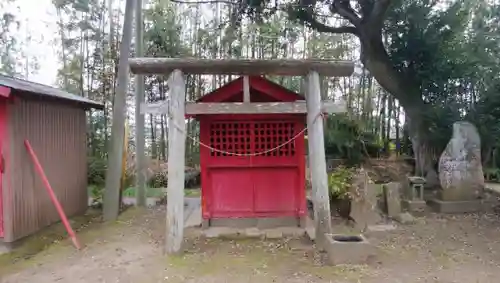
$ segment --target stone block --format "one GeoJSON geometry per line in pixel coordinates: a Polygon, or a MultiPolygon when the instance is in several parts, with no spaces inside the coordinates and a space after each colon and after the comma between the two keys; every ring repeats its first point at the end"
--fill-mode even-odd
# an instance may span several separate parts
{"type": "Polygon", "coordinates": [[[305,229],[307,226],[307,216],[304,216],[300,217],[298,221],[299,221],[299,227],[305,229]]]}
{"type": "Polygon", "coordinates": [[[392,182],[391,183],[385,184],[384,187],[384,195],[386,211],[388,216],[392,218],[398,216],[401,212],[401,196],[400,198],[401,190],[401,183],[392,182]]]}
{"type": "Polygon", "coordinates": [[[494,206],[498,204],[498,202],[494,201],[478,199],[474,200],[456,201],[445,201],[437,198],[428,201],[428,205],[436,212],[441,213],[451,213],[449,214],[458,213],[470,213],[475,212],[488,211],[493,210],[494,206]]]}
{"type": "Polygon", "coordinates": [[[273,218],[258,218],[257,221],[257,227],[260,229],[271,229],[281,227],[298,227],[300,223],[299,224],[299,219],[296,217],[277,217],[273,218]]]}
{"type": "Polygon", "coordinates": [[[268,239],[278,239],[283,238],[283,232],[279,228],[277,229],[270,229],[265,231],[265,237],[268,239]]]}
{"type": "Polygon", "coordinates": [[[354,218],[356,222],[356,227],[362,232],[366,231],[367,226],[378,224],[382,219],[379,213],[377,203],[377,185],[371,183],[368,176],[365,171],[360,171],[357,176],[356,181],[352,182],[355,184],[354,189],[350,192],[353,197],[351,203],[351,211],[350,216],[354,218]]]}
{"type": "Polygon", "coordinates": [[[426,179],[422,177],[418,176],[410,176],[409,178],[408,176],[409,183],[410,181],[410,185],[413,184],[424,184],[426,183],[426,179]]]}
{"type": "Polygon", "coordinates": [[[306,224],[305,231],[305,232],[308,237],[311,241],[314,241],[315,239],[315,229],[314,222],[310,217],[306,217],[305,226],[306,224]]]}
{"type": "Polygon", "coordinates": [[[204,230],[208,229],[210,226],[210,220],[208,219],[203,219],[201,224],[201,228],[204,230]]]}
{"type": "Polygon", "coordinates": [[[12,246],[10,244],[4,243],[0,241],[0,255],[4,254],[9,253],[12,251],[12,246]]]}
{"type": "Polygon", "coordinates": [[[420,213],[424,212],[427,206],[426,202],[423,200],[403,200],[402,203],[403,208],[410,212],[415,212],[420,213]]]}
{"type": "Polygon", "coordinates": [[[238,231],[236,229],[227,227],[211,227],[203,231],[203,235],[208,238],[212,238],[225,237],[237,236],[238,235],[238,231]]]}
{"type": "Polygon", "coordinates": [[[370,257],[376,254],[375,246],[374,248],[363,235],[356,235],[352,236],[348,235],[330,234],[326,235],[326,250],[328,257],[328,262],[330,265],[349,264],[365,264],[370,257]]]}
{"type": "Polygon", "coordinates": [[[253,228],[248,228],[244,229],[244,233],[243,231],[244,236],[249,237],[260,237],[262,234],[261,230],[255,227],[251,227],[253,228]]]}
{"type": "Polygon", "coordinates": [[[473,201],[477,200],[480,193],[476,190],[472,190],[462,189],[458,190],[452,189],[449,189],[445,190],[441,190],[437,192],[437,199],[444,201],[452,201],[450,202],[459,201],[469,201],[469,200],[473,201]]]}
{"type": "Polygon", "coordinates": [[[257,218],[219,218],[215,219],[211,219],[210,222],[210,226],[213,227],[226,227],[242,229],[253,227],[257,227],[257,218]]]}
{"type": "Polygon", "coordinates": [[[397,228],[395,225],[391,224],[379,224],[377,225],[371,225],[367,227],[367,233],[386,232],[395,230],[397,228]]]}
{"type": "Polygon", "coordinates": [[[306,229],[298,227],[281,227],[280,230],[282,232],[285,237],[302,237],[306,233],[306,229]]]}
{"type": "Polygon", "coordinates": [[[415,219],[410,213],[406,212],[402,213],[400,213],[396,218],[395,216],[395,220],[402,224],[411,224],[415,223],[415,219]]]}

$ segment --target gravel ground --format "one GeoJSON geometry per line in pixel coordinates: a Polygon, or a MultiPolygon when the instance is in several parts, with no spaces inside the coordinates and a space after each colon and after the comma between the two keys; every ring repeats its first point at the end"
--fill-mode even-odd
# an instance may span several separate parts
{"type": "Polygon", "coordinates": [[[285,239],[277,241],[269,241],[245,239],[203,239],[195,228],[187,230],[186,253],[182,256],[168,258],[161,255],[164,226],[164,209],[158,208],[125,214],[118,223],[85,230],[79,233],[86,246],[83,251],[77,252],[66,242],[57,243],[35,256],[2,269],[9,272],[0,275],[2,283],[27,282],[47,283],[52,282],[69,282],[73,283],[88,282],[192,282],[196,283],[247,282],[374,282],[406,283],[421,282],[459,283],[497,282],[500,277],[500,216],[493,214],[472,214],[456,216],[447,216],[432,214],[419,218],[417,224],[400,226],[395,230],[370,236],[369,240],[378,246],[378,255],[365,265],[329,267],[323,264],[324,256],[315,252],[313,245],[305,239],[285,239]]]}

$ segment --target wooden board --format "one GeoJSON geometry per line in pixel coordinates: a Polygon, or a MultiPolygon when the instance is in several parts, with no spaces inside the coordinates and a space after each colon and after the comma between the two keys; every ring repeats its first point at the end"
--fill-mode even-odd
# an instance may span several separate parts
{"type": "Polygon", "coordinates": [[[207,59],[185,58],[131,58],[129,61],[131,71],[135,74],[168,74],[177,68],[186,74],[209,74],[232,75],[262,75],[267,74],[271,75],[292,76],[306,76],[310,71],[314,71],[324,76],[350,76],[354,70],[354,62],[346,61],[311,59],[302,60],[294,59],[271,59],[267,60],[257,59],[207,59]]]}
{"type": "MultiPolygon", "coordinates": [[[[192,102],[186,103],[186,107],[185,111],[187,115],[216,114],[299,114],[303,114],[307,113],[306,101],[298,101],[296,102],[245,103],[196,103],[192,102]]],[[[168,113],[168,101],[162,101],[151,104],[141,104],[141,113],[160,114],[164,114],[168,113]]],[[[347,111],[345,101],[340,101],[336,102],[330,101],[324,101],[321,105],[322,112],[331,114],[338,113],[343,113],[347,111]]]]}

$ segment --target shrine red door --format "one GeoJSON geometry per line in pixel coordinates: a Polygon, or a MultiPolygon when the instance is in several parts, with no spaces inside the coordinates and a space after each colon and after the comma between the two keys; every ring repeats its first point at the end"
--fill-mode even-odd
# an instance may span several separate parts
{"type": "Polygon", "coordinates": [[[203,196],[205,205],[203,218],[252,217],[298,216],[303,212],[302,197],[301,193],[305,182],[300,178],[304,176],[303,139],[302,135],[297,139],[287,143],[303,129],[303,123],[300,119],[278,120],[260,120],[252,121],[247,119],[243,121],[213,121],[206,125],[205,137],[212,148],[218,150],[206,150],[202,162],[207,173],[202,178],[203,196]],[[228,155],[227,152],[234,153],[240,156],[228,155]]]}

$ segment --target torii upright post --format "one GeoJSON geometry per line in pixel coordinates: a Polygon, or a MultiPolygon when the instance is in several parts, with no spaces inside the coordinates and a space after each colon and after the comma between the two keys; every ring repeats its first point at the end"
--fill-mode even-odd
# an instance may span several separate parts
{"type": "Polygon", "coordinates": [[[167,198],[166,241],[165,245],[167,254],[177,254],[181,252],[182,248],[184,224],[184,191],[185,169],[185,142],[186,138],[185,127],[185,82],[183,73],[179,70],[174,70],[169,79],[170,93],[169,97],[170,101],[168,117],[168,133],[169,137],[168,144],[168,177],[167,198]]]}
{"type": "Polygon", "coordinates": [[[312,190],[313,198],[315,226],[315,237],[319,248],[324,250],[325,244],[325,234],[331,233],[331,222],[327,174],[326,167],[326,160],[324,148],[324,135],[321,102],[321,86],[318,72],[312,71],[307,75],[306,88],[306,99],[307,115],[308,137],[309,161],[309,166],[311,173],[312,190]]]}
{"type": "MultiPolygon", "coordinates": [[[[146,195],[145,148],[145,121],[144,114],[140,112],[140,104],[143,103],[145,98],[144,75],[140,74],[135,76],[136,107],[135,111],[136,141],[135,139],[136,147],[136,206],[146,206],[146,195]]],[[[136,14],[135,12],[136,20],[136,53],[136,57],[143,56],[143,29],[144,29],[142,13],[142,0],[136,0],[136,14]]]]}

